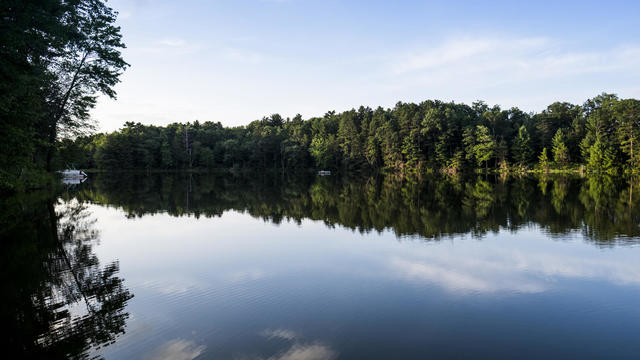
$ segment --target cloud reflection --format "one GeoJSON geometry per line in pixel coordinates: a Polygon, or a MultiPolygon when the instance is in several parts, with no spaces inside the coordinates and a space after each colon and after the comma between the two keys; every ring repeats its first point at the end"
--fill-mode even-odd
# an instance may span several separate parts
{"type": "Polygon", "coordinates": [[[413,261],[399,258],[395,258],[390,261],[392,267],[401,274],[409,278],[422,280],[437,284],[449,290],[459,292],[493,292],[504,290],[526,293],[536,293],[546,290],[543,284],[535,282],[523,282],[517,279],[512,279],[501,277],[479,273],[469,269],[464,269],[454,268],[455,265],[449,266],[438,264],[432,264],[427,262],[413,261]]]}
{"type": "Polygon", "coordinates": [[[269,360],[328,360],[337,358],[337,353],[327,346],[319,344],[295,344],[285,352],[276,356],[270,357],[269,360]]]}
{"type": "Polygon", "coordinates": [[[261,334],[264,336],[268,338],[269,339],[276,339],[293,340],[297,338],[298,336],[296,333],[290,330],[284,329],[267,329],[261,334]]]}
{"type": "Polygon", "coordinates": [[[267,329],[261,332],[261,336],[265,337],[269,340],[284,340],[289,344],[285,348],[273,355],[269,356],[246,356],[234,357],[237,359],[267,360],[331,360],[337,358],[338,352],[333,349],[329,346],[316,341],[305,341],[299,333],[288,329],[279,328],[277,329],[267,329]]]}
{"type": "Polygon", "coordinates": [[[526,252],[503,247],[485,246],[469,253],[457,253],[451,249],[431,247],[428,252],[417,252],[410,255],[398,254],[388,259],[388,266],[396,275],[406,280],[427,282],[453,292],[464,293],[474,292],[483,293],[506,291],[521,293],[537,293],[546,291],[557,286],[558,281],[569,279],[577,279],[585,281],[603,281],[622,286],[640,286],[640,268],[635,264],[619,259],[615,260],[600,252],[596,256],[585,254],[550,253],[532,249],[526,252]]]}
{"type": "Polygon", "coordinates": [[[191,360],[202,354],[207,347],[203,345],[196,345],[194,341],[182,339],[173,339],[164,343],[155,349],[146,359],[163,360],[191,360]]]}

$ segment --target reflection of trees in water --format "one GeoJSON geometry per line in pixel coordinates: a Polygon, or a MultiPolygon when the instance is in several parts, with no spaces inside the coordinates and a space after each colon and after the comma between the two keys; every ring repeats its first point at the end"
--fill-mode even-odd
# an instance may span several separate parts
{"type": "Polygon", "coordinates": [[[347,178],[343,177],[285,176],[262,173],[257,176],[202,174],[190,176],[179,174],[122,174],[118,176],[97,176],[77,194],[78,198],[121,207],[132,217],[163,211],[173,215],[218,216],[227,210],[247,211],[251,215],[278,223],[284,219],[299,221],[306,218],[323,221],[329,226],[340,225],[360,231],[392,229],[398,235],[416,235],[430,239],[469,233],[479,236],[503,228],[514,230],[533,223],[539,225],[551,234],[561,235],[573,231],[582,231],[587,238],[603,245],[621,241],[628,242],[639,236],[640,208],[638,191],[633,195],[633,184],[638,187],[638,179],[628,181],[616,178],[604,177],[582,179],[575,176],[547,176],[514,178],[485,176],[470,177],[374,175],[347,178]]]}
{"type": "Polygon", "coordinates": [[[2,275],[5,288],[4,305],[2,311],[3,323],[11,326],[7,349],[18,358],[88,358],[91,349],[113,342],[123,331],[128,314],[123,310],[127,302],[132,296],[124,286],[122,279],[116,276],[119,270],[117,261],[102,267],[92,249],[99,236],[86,206],[76,201],[54,205],[52,200],[45,199],[14,199],[3,212],[3,248],[2,275]]]}

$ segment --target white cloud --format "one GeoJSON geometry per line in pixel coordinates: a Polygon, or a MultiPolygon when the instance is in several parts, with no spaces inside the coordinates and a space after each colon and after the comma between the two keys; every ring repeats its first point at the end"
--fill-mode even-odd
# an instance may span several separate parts
{"type": "Polygon", "coordinates": [[[182,39],[178,38],[167,38],[157,41],[157,44],[162,45],[164,45],[170,47],[179,47],[184,46],[186,45],[186,41],[182,39]]]}
{"type": "Polygon", "coordinates": [[[496,45],[495,41],[491,40],[462,40],[446,43],[436,48],[421,52],[415,53],[411,53],[407,55],[395,65],[395,73],[402,73],[424,69],[428,69],[448,64],[466,59],[492,50],[496,45]]]}
{"type": "Polygon", "coordinates": [[[125,73],[116,89],[119,95],[118,101],[102,99],[93,114],[104,130],[113,130],[126,121],[138,121],[148,124],[165,125],[171,122],[201,120],[221,121],[225,125],[243,125],[266,114],[278,112],[287,117],[300,113],[305,117],[318,116],[331,109],[342,111],[361,105],[391,107],[398,101],[419,102],[429,98],[469,103],[479,99],[507,108],[517,106],[525,111],[540,111],[555,101],[567,101],[578,104],[603,91],[616,93],[622,97],[638,97],[640,93],[636,85],[640,79],[640,43],[614,44],[604,48],[587,47],[545,37],[521,37],[501,35],[459,37],[401,50],[393,47],[352,52],[326,52],[327,56],[311,56],[303,51],[284,51],[265,46],[257,35],[239,35],[229,39],[179,34],[129,42],[124,57],[133,65],[125,73]]]}
{"type": "Polygon", "coordinates": [[[232,49],[227,49],[225,53],[225,57],[229,60],[249,64],[259,64],[265,61],[265,57],[264,55],[254,51],[238,49],[236,48],[230,48],[232,49]]]}
{"type": "Polygon", "coordinates": [[[546,38],[513,38],[479,37],[456,39],[447,41],[440,45],[424,51],[413,51],[396,58],[391,65],[391,72],[397,76],[405,75],[415,79],[419,79],[426,84],[450,83],[454,81],[460,85],[477,84],[494,85],[544,79],[552,77],[565,77],[575,75],[623,71],[629,74],[637,74],[640,63],[640,45],[619,46],[599,51],[572,51],[559,43],[546,38]]]}
{"type": "Polygon", "coordinates": [[[149,44],[137,46],[131,46],[131,52],[135,53],[137,52],[144,56],[154,55],[171,56],[191,55],[198,52],[203,49],[203,46],[197,43],[188,41],[181,38],[163,38],[150,42],[149,44]]]}

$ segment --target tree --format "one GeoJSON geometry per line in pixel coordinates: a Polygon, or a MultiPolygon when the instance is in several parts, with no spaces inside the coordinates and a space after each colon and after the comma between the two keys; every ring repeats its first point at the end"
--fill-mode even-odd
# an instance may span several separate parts
{"type": "Polygon", "coordinates": [[[465,158],[472,162],[475,160],[475,155],[474,148],[476,144],[476,140],[475,133],[472,127],[466,127],[463,132],[463,141],[465,153],[465,158]]]}
{"type": "Polygon", "coordinates": [[[116,94],[113,88],[119,81],[119,76],[128,65],[121,56],[120,49],[125,47],[121,40],[120,28],[114,25],[117,13],[100,0],[79,0],[64,19],[67,23],[69,31],[64,47],[57,57],[51,62],[48,70],[52,78],[47,84],[45,101],[48,107],[47,138],[49,149],[47,157],[47,168],[51,171],[51,161],[53,154],[53,146],[60,131],[73,134],[88,127],[89,111],[95,106],[97,95],[102,94],[114,99],[116,94]]]}
{"type": "Polygon", "coordinates": [[[617,139],[621,152],[627,157],[626,162],[629,168],[633,171],[637,171],[640,164],[640,152],[638,148],[640,137],[640,101],[633,99],[620,100],[616,107],[616,115],[618,123],[617,132],[617,139]]]}
{"type": "Polygon", "coordinates": [[[542,169],[546,171],[548,171],[549,167],[549,161],[547,153],[547,149],[548,148],[544,147],[541,152],[538,158],[538,166],[542,169]]]}
{"type": "Polygon", "coordinates": [[[160,152],[161,160],[161,168],[165,169],[169,169],[173,167],[173,158],[171,150],[170,144],[165,135],[165,138],[163,138],[161,146],[161,154],[160,152]]]}
{"type": "Polygon", "coordinates": [[[591,99],[587,100],[583,106],[586,114],[585,135],[581,141],[580,146],[583,158],[588,162],[590,158],[590,152],[596,142],[600,140],[601,146],[608,146],[612,139],[611,138],[614,133],[614,129],[616,124],[614,115],[616,106],[618,99],[615,95],[603,93],[591,99]]]}
{"type": "Polygon", "coordinates": [[[16,190],[32,179],[35,172],[44,169],[43,149],[46,127],[46,117],[47,109],[45,101],[47,86],[53,79],[48,67],[64,49],[72,30],[65,20],[74,11],[73,6],[74,2],[63,2],[59,0],[43,0],[35,1],[5,0],[0,2],[0,75],[0,135],[0,190],[16,190]]]}
{"type": "Polygon", "coordinates": [[[213,152],[209,147],[205,146],[200,146],[199,149],[198,153],[196,154],[198,159],[198,166],[201,167],[207,168],[211,168],[215,167],[215,158],[213,152]]]}
{"type": "Polygon", "coordinates": [[[496,145],[495,142],[489,132],[489,129],[485,126],[481,125],[477,125],[475,132],[475,144],[473,147],[473,152],[478,166],[481,166],[483,162],[487,169],[489,160],[493,158],[494,153],[496,145]]]}
{"type": "Polygon", "coordinates": [[[569,161],[569,155],[568,150],[565,144],[565,137],[562,129],[559,129],[554,136],[552,140],[552,148],[554,160],[555,163],[563,167],[567,165],[569,161]]]}
{"type": "Polygon", "coordinates": [[[341,114],[336,139],[339,145],[344,166],[351,168],[361,167],[365,160],[363,150],[359,120],[356,111],[352,110],[341,114]]]}
{"type": "Polygon", "coordinates": [[[559,128],[564,128],[569,127],[576,118],[580,117],[582,112],[581,107],[564,102],[555,102],[547,107],[543,112],[534,117],[536,128],[538,134],[539,146],[544,147],[549,147],[551,144],[552,138],[559,128]]]}
{"type": "Polygon", "coordinates": [[[524,125],[521,125],[518,130],[518,134],[513,142],[512,148],[512,152],[515,162],[521,165],[525,165],[530,161],[532,152],[529,133],[524,125]]]}
{"type": "Polygon", "coordinates": [[[595,143],[591,147],[589,150],[589,156],[587,166],[589,171],[596,173],[610,173],[614,171],[614,166],[615,156],[610,146],[600,139],[597,139],[595,143]]]}
{"type": "Polygon", "coordinates": [[[0,124],[3,130],[0,134],[0,188],[12,188],[34,177],[26,172],[52,170],[55,151],[60,148],[56,143],[61,135],[75,135],[89,129],[89,110],[95,105],[96,97],[101,94],[114,98],[113,86],[118,82],[118,77],[127,65],[121,57],[119,50],[125,46],[121,41],[120,29],[113,25],[117,14],[100,0],[41,0],[29,1],[8,0],[0,2],[0,80],[0,124]]]}

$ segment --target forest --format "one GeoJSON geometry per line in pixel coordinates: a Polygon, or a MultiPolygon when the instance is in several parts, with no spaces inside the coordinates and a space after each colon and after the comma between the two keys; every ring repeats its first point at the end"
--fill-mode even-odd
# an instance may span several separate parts
{"type": "Polygon", "coordinates": [[[584,171],[592,173],[622,174],[637,171],[640,160],[640,152],[637,148],[640,137],[640,101],[633,99],[620,99],[616,95],[603,93],[579,105],[556,101],[538,114],[526,113],[517,108],[503,109],[497,105],[491,107],[480,101],[470,105],[430,100],[418,104],[398,102],[393,109],[361,107],[340,113],[331,110],[322,116],[304,120],[300,115],[288,119],[275,114],[239,127],[225,127],[219,122],[204,122],[174,123],[164,127],[128,122],[118,131],[62,140],[57,144],[60,162],[72,163],[83,168],[112,169],[201,169],[224,168],[324,169],[348,171],[370,169],[385,169],[395,171],[415,171],[436,170],[450,173],[465,170],[482,170],[508,172],[545,171],[584,171]]]}

